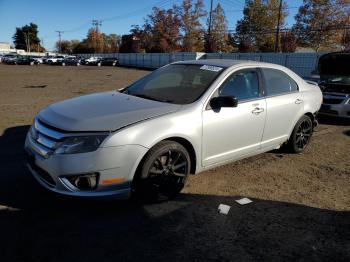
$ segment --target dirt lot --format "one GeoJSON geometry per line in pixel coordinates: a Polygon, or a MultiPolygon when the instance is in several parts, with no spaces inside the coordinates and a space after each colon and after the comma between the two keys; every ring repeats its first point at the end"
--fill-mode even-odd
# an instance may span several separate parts
{"type": "Polygon", "coordinates": [[[350,261],[350,122],[322,119],[307,150],[298,156],[277,152],[271,152],[228,165],[191,177],[183,193],[176,199],[167,203],[140,206],[128,201],[94,200],[81,200],[62,197],[47,193],[39,187],[24,166],[23,141],[32,119],[41,108],[53,102],[83,94],[120,88],[148,73],[142,70],[119,68],[32,66],[10,66],[0,65],[0,261],[7,261],[128,261],[311,261],[350,261]],[[221,202],[232,206],[228,216],[217,214],[217,207],[221,202]],[[242,196],[252,198],[254,202],[246,206],[240,206],[234,201],[242,196]]]}

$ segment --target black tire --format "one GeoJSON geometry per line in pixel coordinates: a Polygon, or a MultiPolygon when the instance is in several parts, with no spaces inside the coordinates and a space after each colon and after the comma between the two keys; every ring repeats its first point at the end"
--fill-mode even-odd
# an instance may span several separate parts
{"type": "Polygon", "coordinates": [[[310,142],[313,131],[313,123],[310,117],[306,115],[303,115],[296,124],[290,137],[286,146],[286,148],[289,152],[294,153],[299,153],[303,151],[307,146],[310,142]]]}
{"type": "Polygon", "coordinates": [[[132,187],[133,197],[139,200],[149,202],[159,202],[166,201],[174,197],[183,189],[190,171],[191,163],[189,154],[183,146],[177,142],[164,140],[149,150],[140,165],[134,179],[132,187]]]}

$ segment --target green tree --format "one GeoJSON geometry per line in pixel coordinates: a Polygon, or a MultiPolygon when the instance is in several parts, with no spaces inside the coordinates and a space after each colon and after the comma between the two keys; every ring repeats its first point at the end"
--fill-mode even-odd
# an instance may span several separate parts
{"type": "Polygon", "coordinates": [[[192,3],[192,0],[184,0],[180,8],[181,30],[183,34],[182,41],[182,51],[189,52],[204,51],[204,36],[205,32],[201,24],[200,19],[206,16],[207,14],[204,8],[203,0],[197,0],[195,4],[192,3]]]}
{"type": "Polygon", "coordinates": [[[275,33],[278,26],[283,27],[285,23],[285,17],[288,15],[286,2],[283,3],[279,26],[278,23],[279,0],[247,0],[243,12],[243,18],[236,23],[236,41],[239,43],[244,42],[244,44],[240,44],[240,46],[245,46],[250,45],[253,51],[270,52],[274,50],[275,42],[275,33]]]}
{"type": "Polygon", "coordinates": [[[33,50],[41,52],[45,50],[40,44],[40,40],[38,36],[38,26],[33,23],[28,24],[30,25],[26,25],[22,27],[17,27],[15,33],[13,37],[13,41],[16,49],[23,49],[29,52],[33,50]]]}
{"type": "MultiPolygon", "coordinates": [[[[209,52],[230,52],[234,49],[233,48],[229,43],[229,38],[227,22],[224,11],[222,7],[219,2],[216,7],[212,12],[211,26],[210,27],[211,29],[206,38],[207,40],[206,46],[206,50],[209,52]]],[[[210,22],[208,18],[208,27],[210,22]]]]}

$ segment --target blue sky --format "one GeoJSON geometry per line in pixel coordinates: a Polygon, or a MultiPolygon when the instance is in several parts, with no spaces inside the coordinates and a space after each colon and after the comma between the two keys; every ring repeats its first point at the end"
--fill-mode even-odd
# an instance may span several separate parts
{"type": "MultiPolygon", "coordinates": [[[[39,30],[39,37],[43,39],[45,48],[52,51],[58,38],[56,30],[67,31],[62,35],[62,39],[81,39],[85,37],[93,19],[102,20],[102,24],[101,31],[107,34],[111,33],[124,34],[129,33],[132,24],[143,24],[143,18],[150,14],[152,6],[158,6],[164,8],[169,8],[174,4],[180,4],[183,0],[150,0],[146,1],[134,0],[62,0],[58,1],[44,0],[0,0],[0,42],[12,42],[12,37],[16,28],[32,22],[37,23],[39,30]]],[[[242,10],[244,6],[244,0],[214,0],[214,5],[220,2],[226,13],[226,17],[228,21],[230,29],[234,29],[236,23],[242,16],[242,10]]],[[[290,1],[283,0],[289,4],[289,16],[287,19],[287,26],[291,26],[294,22],[294,16],[297,11],[297,7],[302,4],[302,0],[294,0],[290,1]]],[[[210,4],[210,0],[204,0],[206,9],[209,10],[210,4]]]]}

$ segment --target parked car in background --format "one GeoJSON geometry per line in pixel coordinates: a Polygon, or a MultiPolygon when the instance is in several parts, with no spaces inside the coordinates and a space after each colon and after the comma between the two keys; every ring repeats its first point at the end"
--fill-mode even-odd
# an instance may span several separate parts
{"type": "Polygon", "coordinates": [[[318,69],[320,76],[320,80],[319,84],[322,90],[323,94],[323,103],[320,110],[320,114],[340,117],[345,118],[350,118],[350,52],[336,52],[334,53],[329,53],[324,55],[319,58],[318,69]]]}
{"type": "Polygon", "coordinates": [[[59,60],[54,64],[59,65],[66,66],[67,64],[67,66],[71,65],[78,66],[81,64],[81,59],[75,56],[66,56],[64,59],[60,60],[59,60]]]}
{"type": "Polygon", "coordinates": [[[16,61],[16,64],[19,65],[35,65],[39,64],[39,62],[30,56],[23,56],[19,57],[16,61]]]}
{"type": "Polygon", "coordinates": [[[81,59],[80,57],[72,56],[68,56],[60,63],[65,66],[65,65],[69,66],[67,65],[80,66],[81,64],[81,59]]]}
{"type": "Polygon", "coordinates": [[[38,64],[43,64],[43,57],[41,56],[32,56],[32,60],[33,58],[37,63],[38,64]]]}
{"type": "Polygon", "coordinates": [[[12,65],[16,64],[17,59],[20,57],[19,55],[15,54],[6,54],[8,55],[4,55],[2,59],[3,61],[3,63],[10,64],[14,64],[12,65]]]}
{"type": "Polygon", "coordinates": [[[47,64],[48,62],[47,61],[55,56],[46,56],[42,58],[43,62],[43,64],[47,64]]]}
{"type": "Polygon", "coordinates": [[[318,86],[309,84],[292,71],[280,65],[250,61],[220,60],[198,60],[173,63],[156,70],[122,90],[91,94],[71,99],[51,105],[39,112],[26,137],[25,147],[28,154],[28,168],[42,186],[54,192],[74,196],[87,197],[108,196],[129,197],[131,193],[143,199],[164,200],[174,197],[184,186],[188,176],[226,163],[258,154],[285,146],[291,152],[299,153],[303,151],[309,143],[316,123],[315,116],[321,106],[322,94],[318,86]]]}
{"type": "Polygon", "coordinates": [[[65,57],[66,56],[54,56],[56,57],[52,57],[46,60],[46,63],[49,64],[53,65],[57,65],[61,64],[65,57]]]}
{"type": "Polygon", "coordinates": [[[102,57],[91,57],[87,59],[85,59],[85,65],[96,65],[100,66],[101,65],[102,57]]]}
{"type": "Polygon", "coordinates": [[[102,58],[101,63],[102,66],[114,66],[119,65],[119,60],[117,58],[113,57],[109,57],[107,58],[102,58]]]}

